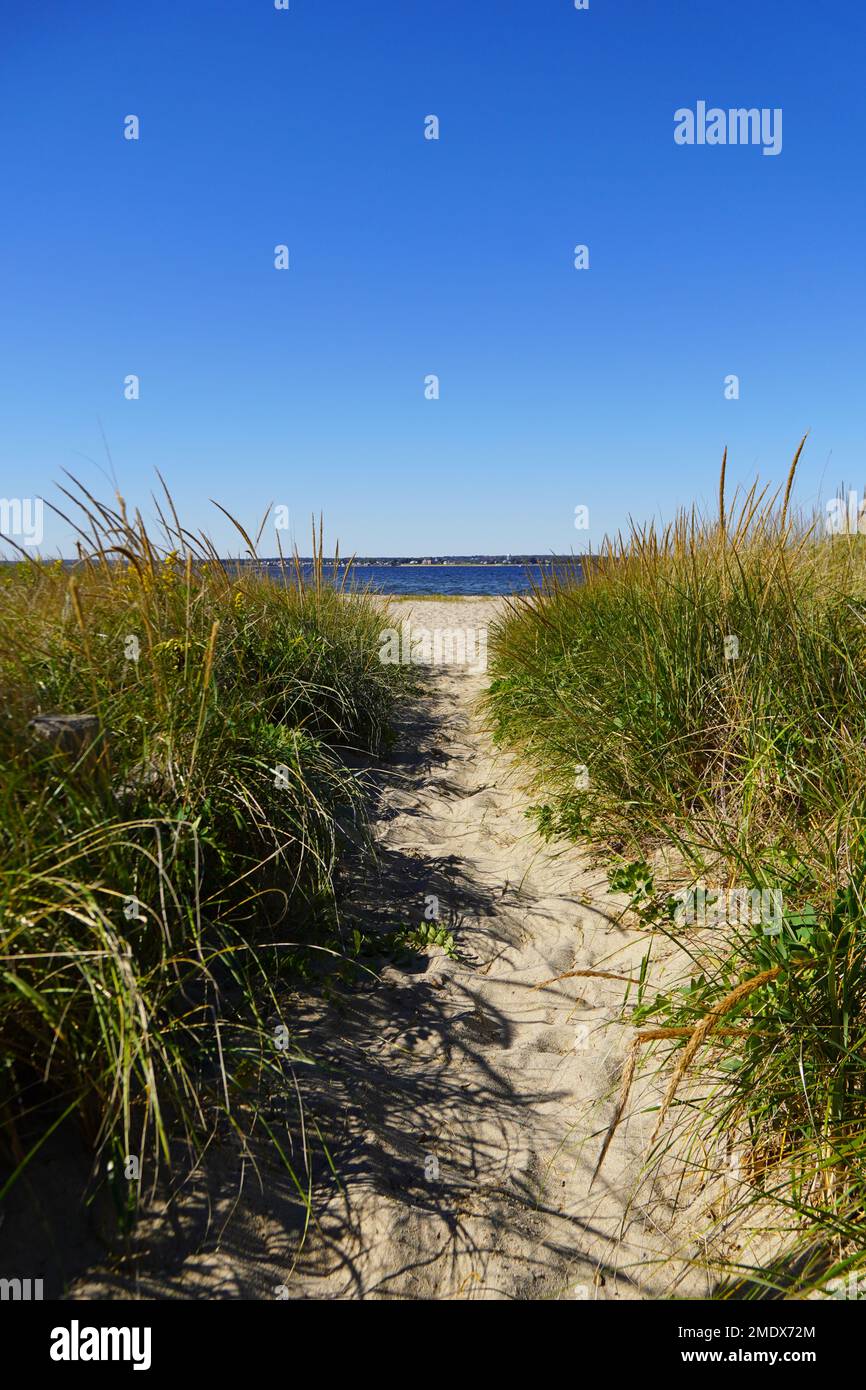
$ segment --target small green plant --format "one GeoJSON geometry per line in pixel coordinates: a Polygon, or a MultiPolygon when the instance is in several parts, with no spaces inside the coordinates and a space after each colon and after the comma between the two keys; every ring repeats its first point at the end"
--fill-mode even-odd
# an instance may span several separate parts
{"type": "Polygon", "coordinates": [[[457,947],[453,934],[446,928],[434,922],[422,922],[418,926],[406,929],[402,936],[408,945],[421,949],[434,945],[442,949],[449,959],[457,959],[457,947]]]}
{"type": "Polygon", "coordinates": [[[357,927],[353,929],[353,943],[356,957],[371,957],[386,958],[398,964],[405,964],[432,946],[438,946],[451,959],[459,959],[458,948],[452,932],[437,923],[426,921],[416,925],[402,926],[387,931],[363,932],[357,927]]]}
{"type": "Polygon", "coordinates": [[[653,894],[654,876],[652,868],[642,858],[613,867],[607,872],[610,892],[624,892],[629,894],[631,907],[636,908],[653,894]]]}

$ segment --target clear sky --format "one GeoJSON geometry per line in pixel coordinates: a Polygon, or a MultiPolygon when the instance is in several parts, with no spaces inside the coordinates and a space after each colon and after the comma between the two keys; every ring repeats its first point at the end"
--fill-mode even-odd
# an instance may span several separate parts
{"type": "MultiPolygon", "coordinates": [[[[210,496],[254,525],[269,502],[289,506],[303,551],[309,512],[324,511],[327,536],[362,554],[581,550],[634,517],[670,516],[678,503],[713,499],[723,445],[728,444],[732,478],[782,481],[800,434],[811,429],[798,493],[803,501],[866,481],[866,229],[864,176],[866,9],[860,0],[595,0],[578,12],[572,0],[291,0],[287,12],[268,0],[0,1],[0,162],[3,186],[0,372],[0,497],[54,497],[64,467],[106,495],[104,430],[123,495],[145,508],[158,466],[187,521],[237,549],[210,496]],[[676,145],[673,112],[697,105],[783,109],[783,147],[676,145]],[[590,531],[574,530],[575,506],[589,507],[590,531]],[[275,245],[289,246],[289,270],[274,269],[275,245]],[[589,246],[589,270],[574,269],[575,245],[589,246]],[[140,399],[124,399],[124,379],[139,375],[140,399]],[[124,118],[139,116],[140,139],[124,139],[124,118]],[[439,116],[439,141],[424,139],[426,116],[439,116]],[[424,399],[428,374],[440,377],[440,399],[424,399]],[[725,377],[738,375],[740,399],[725,399],[725,377]]],[[[44,549],[69,548],[67,527],[46,517],[44,549]]]]}

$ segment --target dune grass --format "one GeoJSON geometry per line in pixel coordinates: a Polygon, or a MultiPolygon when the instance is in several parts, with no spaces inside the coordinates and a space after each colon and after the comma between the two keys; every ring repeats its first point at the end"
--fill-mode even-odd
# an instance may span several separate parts
{"type": "Polygon", "coordinates": [[[668,528],[636,527],[605,547],[583,576],[553,574],[529,596],[515,600],[490,637],[492,683],[486,705],[495,737],[524,757],[540,794],[535,816],[543,834],[590,840],[613,856],[612,885],[629,891],[640,927],[670,934],[691,959],[687,979],[652,997],[644,984],[628,993],[627,1014],[641,1029],[634,1048],[662,1049],[670,1069],[667,1093],[657,1117],[656,1152],[676,1123],[706,1152],[737,1151],[733,1201],[743,1212],[761,1205],[794,1240],[786,1274],[734,1268],[730,1290],[783,1287],[795,1266],[801,1291],[863,1263],[866,1246],[866,595],[866,541],[856,534],[828,535],[819,521],[793,514],[789,501],[799,449],[783,495],[752,489],[726,506],[723,467],[718,515],[682,512],[668,528]],[[732,888],[780,893],[781,921],[730,908],[732,888]],[[683,913],[678,889],[699,885],[722,909],[711,928],[683,913]]]}
{"type": "MultiPolygon", "coordinates": [[[[131,1157],[148,1182],[169,1164],[179,1135],[197,1149],[220,1118],[238,1126],[244,1103],[270,1071],[284,1080],[286,1055],[273,1040],[280,1016],[280,985],[310,970],[312,961],[343,948],[333,877],[348,835],[363,835],[364,817],[357,753],[386,745],[402,669],[378,661],[382,606],[364,593],[338,592],[323,579],[321,530],[311,575],[290,560],[277,581],[221,562],[207,538],[184,530],[167,495],[158,539],[119,502],[106,507],[81,489],[69,491],[80,538],[77,563],[23,561],[0,569],[0,1196],[9,1192],[52,1127],[76,1116],[101,1173],[115,1175],[123,1210],[137,1203],[139,1187],[125,1180],[131,1157]],[[44,714],[89,714],[99,720],[96,739],[73,750],[34,736],[29,721],[44,714]]],[[[255,542],[241,531],[250,558],[255,542]]]]}

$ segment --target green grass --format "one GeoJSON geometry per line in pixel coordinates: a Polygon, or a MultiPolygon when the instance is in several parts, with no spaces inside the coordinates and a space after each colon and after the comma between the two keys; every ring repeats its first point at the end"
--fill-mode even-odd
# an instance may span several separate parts
{"type": "MultiPolygon", "coordinates": [[[[544,835],[589,840],[613,857],[615,887],[628,887],[643,930],[670,934],[691,959],[687,979],[653,996],[645,984],[628,995],[628,1016],[645,1031],[672,1030],[653,1044],[671,1069],[666,1101],[658,1116],[657,1155],[676,1129],[709,1152],[720,1138],[736,1142],[745,1176],[733,1197],[743,1210],[766,1206],[810,1256],[798,1278],[802,1290],[866,1259],[866,550],[858,535],[827,536],[820,525],[791,514],[789,500],[796,459],[783,497],[753,490],[725,508],[723,468],[719,516],[683,512],[668,529],[637,528],[606,547],[584,577],[553,576],[526,598],[516,599],[490,637],[492,683],[486,703],[495,737],[524,757],[538,790],[537,824],[544,835]],[[785,924],[778,936],[747,920],[700,931],[676,918],[673,893],[687,884],[781,890],[785,924]],[[724,640],[733,635],[740,645],[737,659],[726,660],[724,640]],[[587,768],[588,785],[578,786],[580,766],[587,768]]],[[[743,1291],[747,1270],[735,1270],[731,1287],[743,1291]]]]}
{"type": "Polygon", "coordinates": [[[387,745],[392,708],[406,673],[379,661],[382,604],[364,593],[338,593],[323,580],[321,532],[311,578],[289,561],[279,582],[223,566],[207,539],[184,530],[168,498],[159,542],[121,504],[108,508],[81,491],[71,495],[80,532],[79,560],[71,572],[57,563],[23,562],[0,569],[0,1195],[8,1191],[60,1119],[76,1116],[99,1172],[117,1175],[134,1155],[149,1183],[170,1162],[179,1135],[196,1151],[220,1119],[241,1127],[247,1103],[270,1073],[285,1082],[285,1056],[274,1046],[274,1021],[281,1021],[281,987],[344,948],[333,877],[349,836],[364,835],[364,814],[357,755],[387,745]],[[33,738],[27,723],[38,714],[97,715],[100,736],[78,756],[33,738]]]}

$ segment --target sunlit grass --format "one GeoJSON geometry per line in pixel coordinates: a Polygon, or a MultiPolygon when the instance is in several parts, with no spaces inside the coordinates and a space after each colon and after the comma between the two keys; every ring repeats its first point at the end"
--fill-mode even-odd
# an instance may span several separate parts
{"type": "MultiPolygon", "coordinates": [[[[167,494],[158,539],[122,506],[105,507],[81,489],[69,492],[80,540],[76,565],[27,561],[0,569],[0,1193],[10,1190],[54,1125],[75,1116],[102,1173],[120,1174],[123,1205],[135,1204],[138,1189],[121,1179],[130,1155],[149,1184],[169,1162],[179,1136],[197,1148],[222,1116],[237,1126],[245,1101],[270,1073],[285,1084],[285,1060],[273,1043],[282,982],[297,979],[316,957],[343,949],[333,877],[348,835],[363,836],[364,816],[357,755],[386,745],[401,669],[379,662],[382,602],[326,583],[321,531],[308,577],[294,556],[275,580],[220,561],[208,539],[184,529],[167,494]],[[39,714],[95,714],[99,737],[77,754],[34,738],[28,722],[39,714]]],[[[256,543],[241,530],[250,557],[256,543]]]]}

